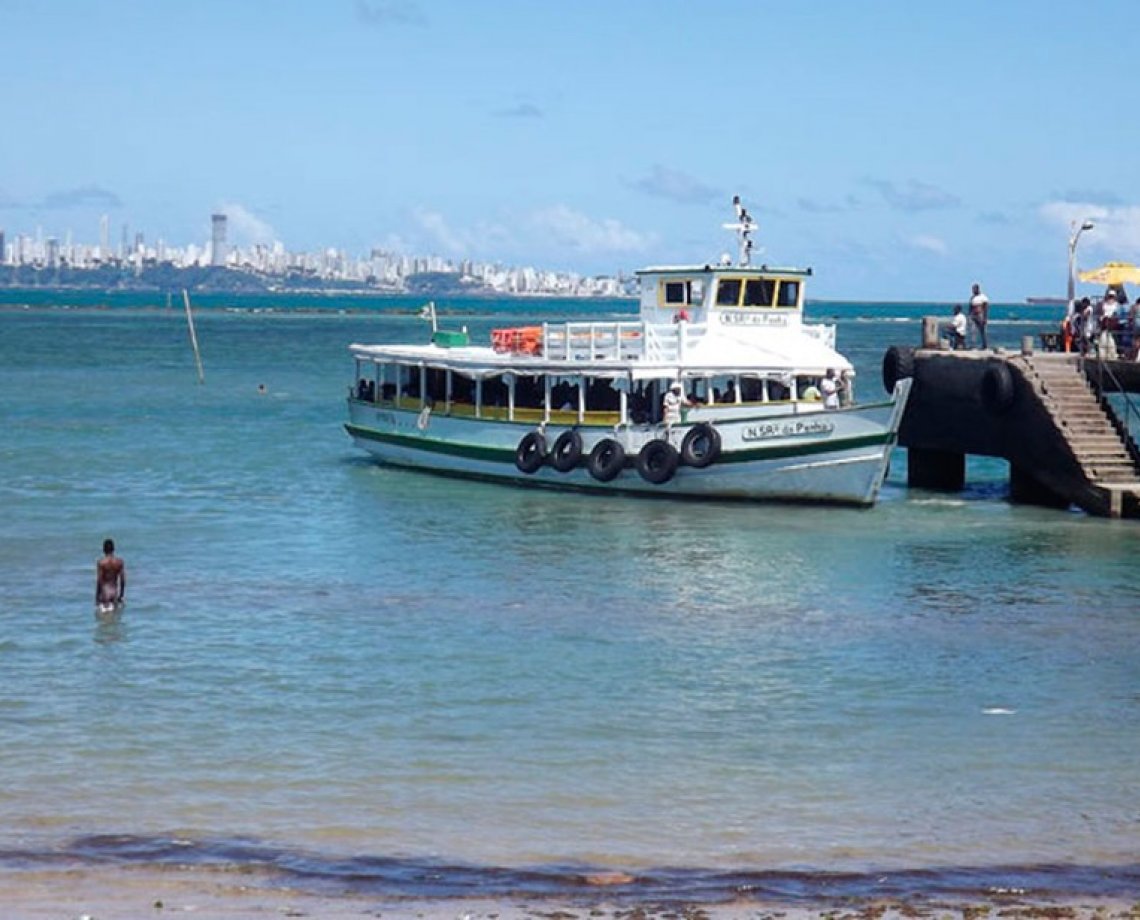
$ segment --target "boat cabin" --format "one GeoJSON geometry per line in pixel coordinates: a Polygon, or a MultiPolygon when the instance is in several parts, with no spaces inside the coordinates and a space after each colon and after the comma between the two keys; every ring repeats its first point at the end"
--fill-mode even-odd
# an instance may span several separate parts
{"type": "Polygon", "coordinates": [[[693,267],[656,267],[637,272],[640,282],[640,315],[644,321],[657,324],[686,321],[691,323],[733,327],[739,330],[751,328],[793,328],[802,325],[805,279],[811,275],[811,270],[726,265],[693,267]]]}

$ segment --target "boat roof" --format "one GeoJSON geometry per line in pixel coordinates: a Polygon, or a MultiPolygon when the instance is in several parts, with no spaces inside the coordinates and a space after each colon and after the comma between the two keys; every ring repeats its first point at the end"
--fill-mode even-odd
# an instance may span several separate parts
{"type": "Polygon", "coordinates": [[[797,268],[793,267],[761,265],[719,264],[708,263],[701,265],[674,265],[646,267],[635,272],[635,276],[652,275],[726,274],[736,277],[796,277],[801,278],[813,276],[813,268],[797,268]]]}
{"type": "Polygon", "coordinates": [[[497,351],[487,346],[444,347],[434,344],[413,345],[403,344],[367,345],[354,343],[350,348],[356,358],[384,362],[411,363],[458,370],[476,377],[512,372],[523,375],[540,374],[621,377],[629,376],[635,379],[656,379],[664,376],[699,377],[705,376],[789,374],[822,375],[829,369],[853,371],[853,364],[827,344],[796,329],[772,329],[761,339],[743,339],[711,327],[702,337],[688,346],[683,360],[652,360],[642,356],[630,358],[554,358],[497,351]]]}

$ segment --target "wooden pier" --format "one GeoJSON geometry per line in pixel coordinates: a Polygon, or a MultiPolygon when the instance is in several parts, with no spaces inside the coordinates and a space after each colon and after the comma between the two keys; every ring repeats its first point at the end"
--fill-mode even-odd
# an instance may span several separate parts
{"type": "MultiPolygon", "coordinates": [[[[1104,361],[1064,353],[1034,352],[1031,339],[1026,339],[1020,352],[997,349],[982,351],[951,351],[939,346],[929,321],[924,326],[924,348],[892,346],[883,357],[883,383],[889,392],[900,377],[912,377],[914,381],[900,431],[899,444],[908,451],[908,484],[915,487],[955,491],[964,488],[966,454],[999,457],[1009,461],[1011,500],[1064,508],[1074,505],[1095,516],[1140,518],[1140,452],[1126,422],[1105,394],[1140,388],[1137,362],[1104,361]]],[[[1132,415],[1134,431],[1139,417],[1132,415]]]]}

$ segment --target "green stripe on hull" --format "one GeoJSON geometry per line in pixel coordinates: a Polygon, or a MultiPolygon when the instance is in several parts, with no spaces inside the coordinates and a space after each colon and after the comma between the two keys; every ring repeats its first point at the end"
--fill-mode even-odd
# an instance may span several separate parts
{"type": "MultiPolygon", "coordinates": [[[[344,428],[353,437],[439,454],[514,465],[516,451],[512,448],[498,448],[439,441],[426,438],[378,431],[347,423],[344,428]]],[[[800,456],[811,456],[876,446],[887,446],[893,442],[893,435],[888,432],[830,441],[823,441],[776,447],[760,447],[723,452],[715,463],[740,463],[800,456]]]]}

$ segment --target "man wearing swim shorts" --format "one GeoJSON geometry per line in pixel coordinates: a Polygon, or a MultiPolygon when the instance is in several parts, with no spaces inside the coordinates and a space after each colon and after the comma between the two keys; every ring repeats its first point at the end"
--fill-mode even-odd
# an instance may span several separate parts
{"type": "Polygon", "coordinates": [[[115,546],[113,540],[109,538],[103,541],[103,557],[97,561],[97,572],[95,602],[97,606],[114,606],[124,603],[126,578],[125,571],[125,564],[122,559],[114,555],[115,546]]]}

